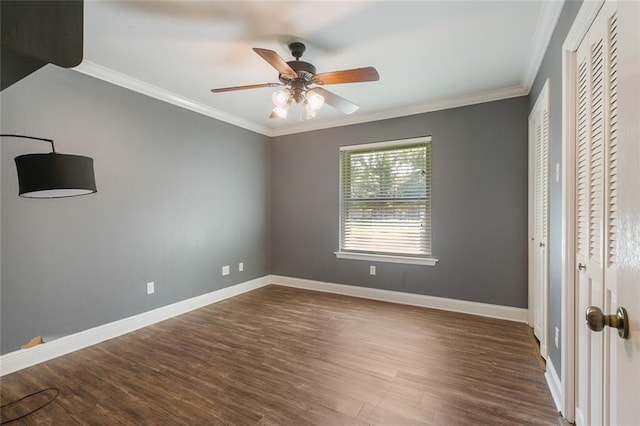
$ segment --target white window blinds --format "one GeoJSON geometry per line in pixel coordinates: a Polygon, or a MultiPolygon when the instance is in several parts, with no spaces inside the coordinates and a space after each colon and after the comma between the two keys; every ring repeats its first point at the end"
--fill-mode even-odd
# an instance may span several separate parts
{"type": "Polygon", "coordinates": [[[405,256],[426,257],[431,255],[431,137],[425,137],[405,140],[341,147],[341,251],[405,256]]]}

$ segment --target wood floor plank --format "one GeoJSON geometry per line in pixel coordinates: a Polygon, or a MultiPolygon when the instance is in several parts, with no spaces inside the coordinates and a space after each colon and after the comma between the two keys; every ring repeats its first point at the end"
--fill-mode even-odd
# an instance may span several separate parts
{"type": "MultiPolygon", "coordinates": [[[[203,308],[1,378],[0,389],[2,404],[44,387],[57,387],[61,393],[53,403],[15,424],[115,425],[196,424],[317,425],[416,424],[435,425],[490,424],[559,425],[559,420],[525,324],[271,285],[203,308]]],[[[2,411],[2,421],[21,413],[23,406],[2,411]]]]}

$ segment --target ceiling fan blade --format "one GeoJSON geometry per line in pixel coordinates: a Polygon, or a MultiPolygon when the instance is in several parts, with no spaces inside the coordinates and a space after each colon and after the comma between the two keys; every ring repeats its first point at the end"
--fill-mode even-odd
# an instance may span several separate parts
{"type": "Polygon", "coordinates": [[[377,71],[374,67],[366,67],[364,68],[360,68],[338,71],[316,74],[313,79],[314,83],[323,85],[332,84],[337,84],[361,82],[375,81],[379,81],[379,75],[377,71]]]}
{"type": "Polygon", "coordinates": [[[285,60],[274,51],[266,49],[257,48],[253,48],[254,51],[264,59],[281,74],[284,76],[290,77],[292,79],[297,77],[297,73],[289,66],[285,60]]]}
{"type": "Polygon", "coordinates": [[[271,87],[278,87],[283,85],[280,83],[266,83],[262,84],[258,84],[238,86],[229,87],[221,88],[211,89],[211,92],[216,93],[220,93],[225,92],[242,90],[251,89],[271,87]]]}
{"type": "Polygon", "coordinates": [[[346,99],[339,96],[323,88],[319,87],[316,87],[311,90],[324,97],[325,102],[331,106],[341,111],[346,114],[351,114],[359,109],[359,106],[354,104],[346,99]]]}

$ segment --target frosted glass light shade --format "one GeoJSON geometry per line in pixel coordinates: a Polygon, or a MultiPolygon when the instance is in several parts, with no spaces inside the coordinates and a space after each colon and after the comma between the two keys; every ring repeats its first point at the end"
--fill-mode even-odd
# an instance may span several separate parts
{"type": "Polygon", "coordinates": [[[290,90],[285,88],[275,92],[272,95],[272,100],[276,106],[278,106],[282,107],[288,104],[291,96],[291,94],[290,90]]]}
{"type": "Polygon", "coordinates": [[[324,104],[325,100],[323,96],[317,93],[312,90],[310,90],[309,92],[308,90],[306,97],[306,101],[309,107],[312,111],[316,111],[320,109],[324,104]]]}
{"type": "Polygon", "coordinates": [[[276,106],[272,111],[272,115],[276,116],[275,117],[275,118],[279,118],[286,119],[288,114],[289,105],[287,104],[286,104],[282,106],[276,106]]]}

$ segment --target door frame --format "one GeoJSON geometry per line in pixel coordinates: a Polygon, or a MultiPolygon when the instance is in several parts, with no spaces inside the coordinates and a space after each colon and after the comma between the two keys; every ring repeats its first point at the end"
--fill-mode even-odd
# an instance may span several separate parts
{"type": "Polygon", "coordinates": [[[576,109],[575,105],[576,95],[576,77],[577,68],[576,53],[579,46],[604,3],[604,0],[583,2],[562,46],[562,202],[562,215],[561,230],[562,234],[561,285],[561,322],[562,326],[561,377],[562,390],[561,405],[561,413],[570,423],[575,421],[576,369],[577,365],[576,352],[577,324],[579,313],[576,308],[576,288],[575,259],[576,253],[575,240],[576,236],[575,203],[576,184],[575,173],[575,163],[576,109]]]}
{"type": "MultiPolygon", "coordinates": [[[[529,264],[528,275],[528,320],[529,326],[535,329],[535,276],[534,272],[535,266],[535,251],[539,249],[536,244],[535,237],[535,230],[536,200],[535,193],[536,165],[535,116],[545,109],[550,113],[550,78],[547,78],[535,102],[528,119],[529,176],[528,195],[529,203],[528,234],[528,260],[529,264]]],[[[549,237],[548,233],[544,245],[545,252],[544,261],[545,265],[542,286],[542,336],[540,342],[540,355],[546,360],[549,355],[548,305],[549,301],[549,237]]],[[[547,211],[549,206],[550,174],[550,164],[548,164],[546,184],[547,204],[547,211]]],[[[548,159],[550,159],[550,140],[551,134],[549,126],[547,137],[547,145],[548,159]]],[[[542,219],[546,222],[546,229],[549,230],[549,213],[542,219]]]]}

